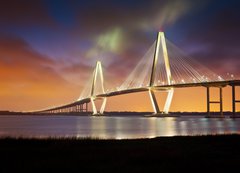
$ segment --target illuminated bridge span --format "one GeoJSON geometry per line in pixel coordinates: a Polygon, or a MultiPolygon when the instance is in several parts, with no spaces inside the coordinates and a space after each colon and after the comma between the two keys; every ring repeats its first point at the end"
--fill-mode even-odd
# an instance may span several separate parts
{"type": "Polygon", "coordinates": [[[221,77],[184,54],[182,51],[169,41],[166,40],[163,32],[159,32],[156,40],[139,63],[121,86],[114,90],[105,90],[104,83],[104,77],[102,69],[101,62],[97,62],[92,76],[90,80],[87,84],[80,97],[77,101],[61,106],[54,107],[39,111],[36,113],[54,113],[77,112],[88,112],[88,104],[91,104],[93,115],[100,115],[104,113],[107,99],[109,97],[139,92],[148,92],[153,108],[154,114],[168,114],[172,100],[175,88],[200,87],[205,87],[207,94],[207,111],[210,116],[210,104],[220,104],[220,113],[223,117],[223,109],[222,88],[228,86],[232,86],[232,110],[233,116],[235,116],[236,108],[236,103],[240,102],[240,101],[235,99],[235,90],[236,86],[240,86],[240,80],[236,80],[233,75],[230,75],[228,79],[221,77]],[[158,105],[155,93],[155,92],[159,91],[167,92],[167,96],[163,110],[161,111],[158,105]],[[215,87],[219,88],[219,101],[210,101],[210,87],[215,87]],[[96,100],[103,100],[99,111],[95,105],[96,100]]]}

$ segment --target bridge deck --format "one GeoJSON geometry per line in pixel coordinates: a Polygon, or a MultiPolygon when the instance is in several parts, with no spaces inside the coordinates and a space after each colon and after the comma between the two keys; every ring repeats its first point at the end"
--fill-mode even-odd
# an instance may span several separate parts
{"type": "MultiPolygon", "coordinates": [[[[153,90],[167,90],[173,88],[180,88],[199,87],[217,87],[236,86],[240,86],[240,80],[230,80],[226,81],[216,81],[212,82],[194,83],[185,83],[179,84],[165,85],[161,85],[152,87],[153,90]]],[[[136,88],[123,90],[119,91],[115,91],[103,94],[96,95],[96,98],[106,97],[110,97],[114,96],[127,94],[140,92],[144,92],[149,90],[149,88],[147,87],[143,87],[141,88],[136,88]]],[[[84,98],[86,99],[79,100],[75,102],[71,103],[61,106],[53,108],[40,111],[38,112],[55,111],[53,110],[63,109],[86,103],[88,103],[91,101],[90,98],[84,98]]]]}

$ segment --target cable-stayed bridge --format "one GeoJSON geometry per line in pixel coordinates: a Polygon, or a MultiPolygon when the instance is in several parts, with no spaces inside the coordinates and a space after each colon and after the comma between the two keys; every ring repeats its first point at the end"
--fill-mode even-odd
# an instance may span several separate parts
{"type": "Polygon", "coordinates": [[[236,86],[240,86],[240,80],[236,80],[233,75],[228,76],[228,80],[216,74],[204,66],[186,55],[178,48],[168,40],[166,40],[163,32],[159,32],[156,40],[128,77],[122,84],[113,90],[105,89],[104,80],[104,76],[100,60],[97,62],[93,74],[79,98],[79,99],[71,103],[38,111],[35,113],[54,113],[77,112],[88,112],[88,104],[91,104],[93,115],[100,115],[104,113],[105,108],[108,96],[109,97],[139,92],[148,92],[153,108],[154,114],[168,114],[173,97],[175,88],[200,87],[205,87],[207,94],[207,112],[210,116],[210,104],[219,104],[220,109],[219,111],[221,116],[223,116],[223,105],[222,88],[228,86],[232,86],[232,112],[234,117],[236,110],[236,103],[240,102],[235,96],[235,90],[236,86]],[[159,108],[155,93],[155,92],[159,91],[167,92],[167,96],[163,110],[159,108]],[[219,88],[219,101],[210,101],[210,88],[215,87],[219,88]],[[95,105],[96,100],[103,100],[100,108],[98,111],[96,104],[95,105]]]}

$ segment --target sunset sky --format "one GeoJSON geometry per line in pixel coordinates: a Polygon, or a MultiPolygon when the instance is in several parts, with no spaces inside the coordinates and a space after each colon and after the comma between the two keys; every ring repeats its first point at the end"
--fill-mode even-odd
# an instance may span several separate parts
{"type": "MultiPolygon", "coordinates": [[[[83,0],[2,0],[0,7],[0,110],[24,111],[40,109],[64,104],[77,100],[90,76],[97,60],[101,60],[104,68],[104,77],[110,82],[120,85],[153,43],[159,30],[164,31],[167,38],[190,56],[219,75],[233,74],[237,79],[240,75],[240,2],[236,0],[160,0],[83,0]]],[[[194,89],[178,89],[174,96],[170,111],[206,111],[206,97],[205,88],[196,88],[194,89]]],[[[110,111],[153,111],[147,93],[141,93],[109,98],[106,109],[110,111]]],[[[231,90],[227,87],[224,91],[224,110],[230,110],[231,90]]],[[[161,108],[165,97],[165,93],[159,93],[158,98],[161,108]]],[[[212,94],[212,100],[217,99],[217,89],[212,94]]],[[[217,111],[217,106],[212,108],[217,111]]],[[[237,97],[240,98],[239,91],[237,97]]]]}

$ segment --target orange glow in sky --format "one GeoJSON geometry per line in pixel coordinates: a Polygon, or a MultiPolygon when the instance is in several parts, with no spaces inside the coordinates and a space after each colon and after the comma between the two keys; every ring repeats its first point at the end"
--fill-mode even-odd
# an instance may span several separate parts
{"type": "MultiPolygon", "coordinates": [[[[154,42],[159,28],[164,28],[166,38],[192,58],[218,75],[224,75],[233,76],[237,79],[240,75],[239,45],[240,31],[238,1],[211,1],[202,3],[202,1],[150,1],[109,1],[105,3],[96,0],[88,1],[63,1],[55,3],[55,1],[20,1],[6,1],[0,4],[0,110],[21,111],[39,110],[65,104],[76,101],[79,97],[93,70],[96,61],[101,61],[103,65],[105,82],[115,83],[120,86],[137,64],[154,42]]],[[[206,87],[176,89],[173,96],[173,101],[169,111],[206,111],[206,87]]],[[[118,96],[107,99],[106,111],[153,111],[148,92],[118,96]]],[[[223,105],[224,111],[230,111],[232,107],[231,102],[231,88],[226,86],[223,90],[223,105]]],[[[166,93],[158,92],[157,99],[162,111],[166,97],[166,93]]],[[[212,89],[211,100],[218,100],[218,89],[212,89]]],[[[210,110],[218,111],[220,106],[212,105],[210,110]]],[[[236,99],[240,101],[239,88],[236,88],[236,99]]],[[[236,107],[238,112],[240,107],[238,103],[236,107]]],[[[176,64],[180,62],[181,59],[177,59],[176,64]]],[[[183,70],[174,68],[178,72],[183,70]]]]}

